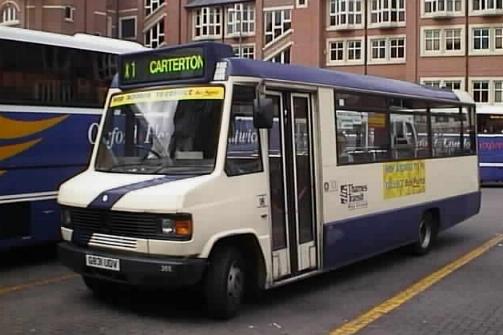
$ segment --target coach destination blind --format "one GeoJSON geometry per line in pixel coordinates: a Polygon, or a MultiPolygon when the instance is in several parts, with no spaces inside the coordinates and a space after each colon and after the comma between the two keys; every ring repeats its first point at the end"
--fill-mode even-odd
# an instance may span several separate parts
{"type": "Polygon", "coordinates": [[[150,84],[168,82],[206,82],[210,81],[217,61],[224,57],[232,56],[232,49],[225,45],[218,45],[206,43],[201,43],[188,47],[178,47],[164,48],[138,53],[123,55],[120,60],[120,69],[119,78],[121,86],[126,86],[144,84],[150,84]]]}

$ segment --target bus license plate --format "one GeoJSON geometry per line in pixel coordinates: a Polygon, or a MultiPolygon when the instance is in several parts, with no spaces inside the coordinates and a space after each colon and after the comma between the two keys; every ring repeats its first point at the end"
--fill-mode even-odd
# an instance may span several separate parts
{"type": "Polygon", "coordinates": [[[120,261],[119,259],[103,257],[94,255],[86,255],[86,265],[90,267],[100,268],[103,269],[115,271],[120,271],[120,261]]]}

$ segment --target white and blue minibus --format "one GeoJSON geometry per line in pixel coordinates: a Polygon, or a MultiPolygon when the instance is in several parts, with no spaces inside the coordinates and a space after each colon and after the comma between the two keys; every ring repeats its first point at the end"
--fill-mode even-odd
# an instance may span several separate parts
{"type": "Polygon", "coordinates": [[[209,313],[214,317],[227,318],[235,314],[246,290],[268,289],[330,270],[402,246],[422,255],[429,251],[438,233],[478,213],[480,202],[476,140],[475,106],[467,94],[429,88],[407,82],[293,65],[287,65],[233,57],[231,46],[217,43],[202,42],[120,56],[119,73],[109,92],[96,143],[87,170],[64,183],[57,198],[63,210],[62,232],[65,242],[60,243],[59,254],[64,264],[82,275],[85,284],[95,293],[107,295],[122,286],[176,287],[198,285],[203,289],[209,313]]]}

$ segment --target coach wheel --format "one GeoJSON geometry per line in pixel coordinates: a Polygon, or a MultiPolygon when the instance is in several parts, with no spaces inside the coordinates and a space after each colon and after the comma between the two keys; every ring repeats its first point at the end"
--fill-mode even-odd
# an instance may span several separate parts
{"type": "Polygon", "coordinates": [[[239,309],[244,294],[245,282],[245,270],[243,258],[235,248],[229,247],[217,249],[211,256],[208,270],[205,280],[205,295],[208,312],[212,318],[227,319],[233,317],[239,309]]]}
{"type": "Polygon", "coordinates": [[[424,214],[420,222],[418,229],[418,237],[416,242],[412,246],[412,252],[417,255],[423,255],[429,252],[432,246],[434,239],[435,235],[435,231],[434,220],[430,212],[424,214]]]}

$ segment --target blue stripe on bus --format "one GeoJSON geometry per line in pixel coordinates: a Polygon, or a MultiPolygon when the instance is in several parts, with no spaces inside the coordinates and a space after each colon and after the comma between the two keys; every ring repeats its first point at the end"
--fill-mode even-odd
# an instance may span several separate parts
{"type": "Polygon", "coordinates": [[[326,224],[324,226],[324,268],[328,269],[342,266],[401,246],[415,241],[417,237],[418,225],[424,211],[433,208],[438,208],[440,216],[440,230],[446,229],[462,221],[479,212],[480,206],[480,191],[441,200],[383,212],[326,224]]]}
{"type": "Polygon", "coordinates": [[[142,189],[149,187],[167,183],[179,180],[194,177],[191,175],[183,175],[179,176],[166,176],[126,185],[111,189],[103,192],[97,197],[87,206],[88,208],[103,209],[110,209],[125,195],[130,192],[142,189]]]}

